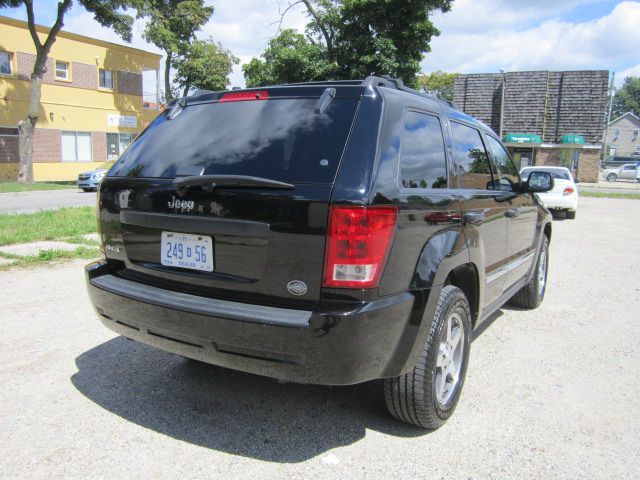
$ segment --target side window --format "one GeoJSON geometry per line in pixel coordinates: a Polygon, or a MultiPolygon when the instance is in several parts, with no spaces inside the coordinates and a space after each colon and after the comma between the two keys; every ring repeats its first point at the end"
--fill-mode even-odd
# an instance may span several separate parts
{"type": "Polygon", "coordinates": [[[486,136],[488,145],[493,157],[496,169],[494,172],[497,173],[497,189],[505,191],[514,191],[520,180],[517,169],[504,148],[497,140],[490,136],[486,136]]]}
{"type": "Polygon", "coordinates": [[[446,158],[442,131],[439,119],[431,115],[410,111],[405,116],[401,147],[400,166],[401,188],[447,188],[446,158]]]}
{"type": "Polygon", "coordinates": [[[458,165],[459,173],[461,180],[461,188],[466,189],[476,189],[485,190],[493,188],[491,170],[488,156],[480,135],[478,130],[455,122],[451,122],[451,127],[454,143],[454,155],[458,165]]]}

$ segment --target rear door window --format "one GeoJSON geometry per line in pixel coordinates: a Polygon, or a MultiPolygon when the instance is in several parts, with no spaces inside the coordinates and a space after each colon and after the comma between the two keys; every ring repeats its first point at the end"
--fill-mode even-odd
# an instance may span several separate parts
{"type": "Polygon", "coordinates": [[[440,120],[435,116],[408,110],[405,115],[401,146],[400,165],[401,188],[447,188],[447,174],[444,141],[440,120]]]}
{"type": "Polygon", "coordinates": [[[491,168],[488,155],[481,137],[480,133],[477,129],[452,121],[451,124],[451,129],[454,142],[454,154],[458,167],[459,175],[461,179],[461,188],[466,189],[492,190],[493,186],[491,168]]]}
{"type": "Polygon", "coordinates": [[[179,169],[189,167],[204,167],[204,174],[244,175],[262,177],[290,183],[332,183],[349,134],[359,99],[336,98],[323,113],[314,113],[318,98],[272,99],[266,100],[208,103],[189,105],[173,119],[168,119],[168,111],[162,114],[136,139],[110,172],[110,176],[173,178],[179,169]]]}

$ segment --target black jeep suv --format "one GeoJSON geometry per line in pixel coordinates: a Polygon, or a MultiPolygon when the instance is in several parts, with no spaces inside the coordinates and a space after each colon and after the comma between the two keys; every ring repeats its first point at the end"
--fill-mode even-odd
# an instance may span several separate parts
{"type": "Polygon", "coordinates": [[[122,335],[189,358],[257,374],[298,382],[340,385],[383,379],[385,401],[393,417],[422,427],[437,428],[452,414],[463,387],[473,329],[508,300],[529,309],[539,305],[545,293],[551,225],[549,213],[532,193],[552,189],[551,175],[536,171],[524,182],[496,135],[488,127],[437,98],[407,88],[398,80],[371,76],[363,81],[317,82],[224,92],[202,91],[173,103],[132,143],[100,184],[98,209],[103,259],[85,267],[90,298],[103,324],[122,335]]]}

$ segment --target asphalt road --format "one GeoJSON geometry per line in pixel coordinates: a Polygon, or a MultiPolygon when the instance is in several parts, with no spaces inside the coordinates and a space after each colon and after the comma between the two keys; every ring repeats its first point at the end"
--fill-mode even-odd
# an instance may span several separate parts
{"type": "Polygon", "coordinates": [[[499,310],[473,342],[467,381],[456,414],[443,428],[430,434],[397,422],[386,415],[378,381],[350,387],[322,387],[279,383],[273,380],[199,364],[114,336],[98,322],[86,299],[81,262],[41,268],[0,271],[2,294],[0,353],[0,476],[51,478],[308,478],[580,479],[638,478],[640,467],[640,337],[638,333],[640,298],[638,235],[640,201],[583,198],[575,221],[554,221],[548,291],[544,304],[535,311],[499,310]]]}
{"type": "Polygon", "coordinates": [[[30,213],[43,210],[50,210],[65,207],[75,207],[96,204],[96,192],[86,192],[76,189],[61,189],[59,190],[33,191],[27,192],[5,193],[0,193],[0,213],[30,213]]]}

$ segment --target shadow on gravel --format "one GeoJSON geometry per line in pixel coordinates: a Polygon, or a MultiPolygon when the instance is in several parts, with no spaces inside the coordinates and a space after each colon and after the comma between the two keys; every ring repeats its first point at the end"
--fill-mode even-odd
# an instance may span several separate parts
{"type": "Polygon", "coordinates": [[[367,429],[402,437],[418,437],[429,432],[396,421],[386,413],[380,381],[344,387],[333,387],[280,383],[275,380],[191,361],[118,336],[76,357],[77,373],[70,378],[74,386],[86,397],[114,414],[144,427],[186,442],[227,453],[274,462],[302,462],[334,448],[351,444],[363,438],[367,429]]]}
{"type": "Polygon", "coordinates": [[[492,326],[494,322],[500,318],[503,314],[503,309],[518,309],[515,307],[511,307],[505,305],[488,317],[482,322],[475,327],[473,331],[471,340],[472,342],[478,339],[488,328],[492,326]]]}

